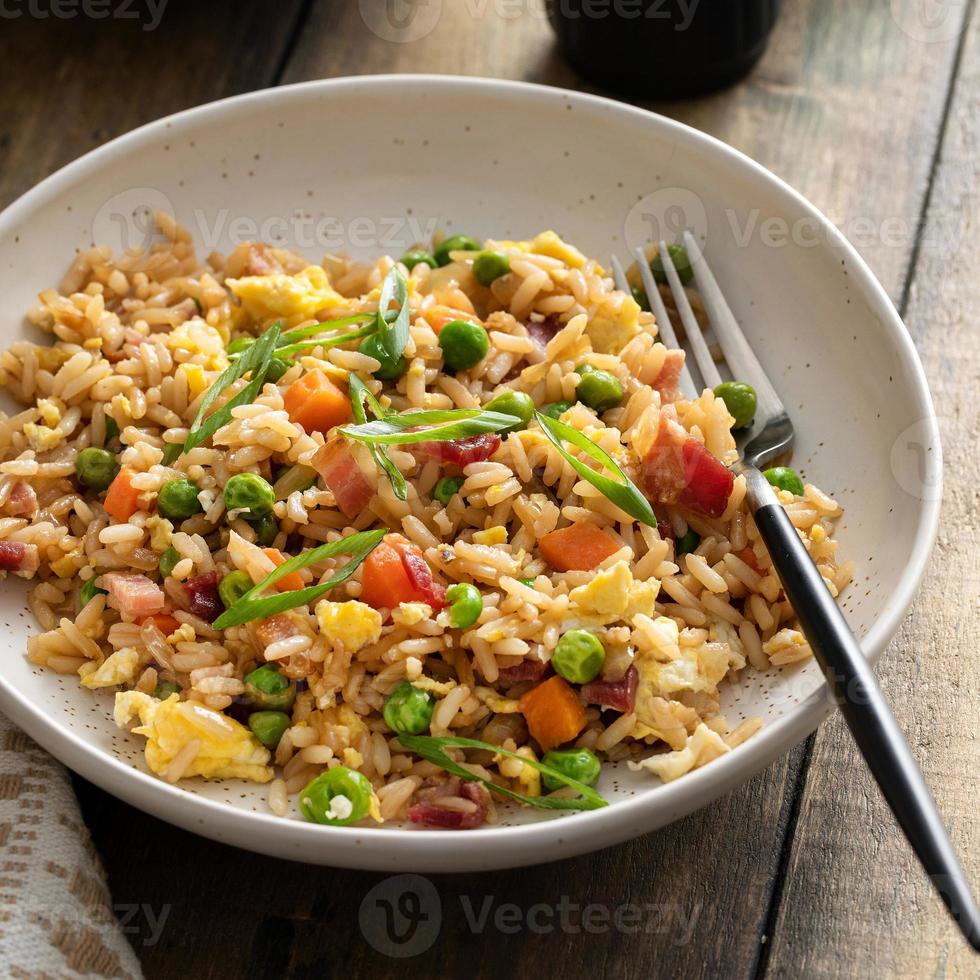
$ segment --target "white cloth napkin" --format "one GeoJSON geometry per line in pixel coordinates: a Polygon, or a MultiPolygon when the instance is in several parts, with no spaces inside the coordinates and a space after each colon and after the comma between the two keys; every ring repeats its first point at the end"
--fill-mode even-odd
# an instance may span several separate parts
{"type": "Polygon", "coordinates": [[[54,977],[137,980],[142,976],[138,960],[119,928],[101,865],[84,823],[66,771],[56,761],[0,713],[0,977],[54,977]]]}

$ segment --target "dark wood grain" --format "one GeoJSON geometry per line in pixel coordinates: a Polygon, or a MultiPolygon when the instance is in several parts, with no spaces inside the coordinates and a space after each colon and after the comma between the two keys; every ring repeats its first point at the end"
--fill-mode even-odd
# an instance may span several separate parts
{"type": "MultiPolygon", "coordinates": [[[[799,798],[807,752],[800,748],[704,812],[623,847],[560,863],[498,874],[431,877],[442,900],[439,940],[412,960],[389,959],[365,941],[358,915],[363,900],[385,876],[307,867],[252,855],[177,831],[80,783],[83,808],[105,862],[115,902],[170,909],[160,943],[144,948],[145,932],[132,935],[149,977],[446,974],[540,976],[747,977],[765,968],[796,974],[801,963],[818,961],[841,977],[876,972],[851,960],[832,934],[852,906],[827,903],[818,940],[806,931],[806,907],[779,877],[830,838],[845,854],[845,842],[822,823],[840,818],[832,810],[813,820],[810,797],[799,798]],[[591,904],[611,915],[628,903],[639,907],[638,932],[593,922],[594,932],[533,929],[524,916],[556,914],[564,895],[566,908],[591,904]],[[512,903],[525,924],[511,934],[492,924],[477,933],[467,920],[467,908],[478,914],[489,898],[491,914],[512,903]],[[765,932],[778,918],[781,901],[794,901],[793,943],[763,957],[765,932]],[[805,832],[796,851],[787,850],[798,815],[805,832]]],[[[155,37],[99,33],[99,25],[81,25],[81,34],[65,34],[57,24],[21,24],[22,43],[0,35],[0,196],[8,199],[53,168],[119,131],[180,107],[273,82],[364,72],[435,71],[493,75],[583,87],[558,58],[540,15],[511,16],[514,5],[445,0],[438,24],[422,41],[387,42],[370,31],[357,2],[314,4],[300,20],[298,4],[254,5],[173,6],[155,37]],[[23,76],[31,64],[63,84],[14,97],[8,82],[23,76]]],[[[836,218],[865,218],[877,230],[858,243],[893,296],[900,297],[913,252],[914,226],[899,240],[879,234],[885,220],[918,215],[923,208],[957,49],[955,39],[929,44],[917,42],[885,3],[788,0],[768,54],[747,82],[715,97],[655,107],[726,139],[780,173],[836,218]]],[[[850,887],[847,903],[867,902],[888,886],[870,869],[850,887]]],[[[881,944],[903,928],[899,917],[874,923],[881,944]]],[[[831,869],[816,869],[811,887],[819,891],[831,869]]],[[[908,654],[910,636],[886,663],[908,654]]]]}
{"type": "MultiPolygon", "coordinates": [[[[980,752],[980,660],[978,656],[978,577],[980,459],[976,451],[980,421],[980,334],[975,317],[980,306],[980,285],[974,272],[980,262],[977,190],[980,185],[980,10],[974,7],[910,284],[905,319],[921,356],[940,417],[947,475],[939,537],[921,594],[881,668],[884,690],[897,711],[975,889],[980,887],[980,813],[977,808],[976,770],[980,752]]],[[[769,963],[771,976],[839,977],[841,950],[860,951],[853,968],[888,977],[974,977],[980,975],[977,957],[963,941],[901,835],[839,720],[835,718],[818,734],[786,877],[784,898],[772,940],[769,963]]]]}

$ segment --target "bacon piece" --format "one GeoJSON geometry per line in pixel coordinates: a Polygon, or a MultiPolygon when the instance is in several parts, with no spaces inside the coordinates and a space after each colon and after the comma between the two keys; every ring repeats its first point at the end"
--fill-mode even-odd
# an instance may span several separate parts
{"type": "Polygon", "coordinates": [[[38,500],[34,489],[24,481],[18,480],[14,484],[8,497],[5,509],[8,514],[32,516],[38,511],[38,500]]]}
{"type": "Polygon", "coordinates": [[[696,439],[688,434],[677,422],[662,413],[656,437],[642,464],[642,479],[646,492],[654,503],[676,504],[711,518],[718,518],[725,512],[735,479],[731,472],[696,439]]]}
{"type": "Polygon", "coordinates": [[[446,606],[446,587],[434,579],[430,568],[419,549],[401,535],[386,535],[386,539],[398,551],[405,571],[413,587],[433,609],[438,610],[446,606]]]}
{"type": "Polygon", "coordinates": [[[637,668],[631,664],[623,677],[617,681],[595,680],[581,687],[581,693],[587,702],[616,710],[625,713],[632,711],[635,705],[635,699],[639,678],[637,668]]]}
{"type": "Polygon", "coordinates": [[[660,393],[662,402],[667,402],[677,400],[679,393],[679,381],[685,362],[685,352],[681,350],[668,350],[663,363],[658,374],[650,385],[660,393]]]}
{"type": "MultiPolygon", "coordinates": [[[[489,800],[489,792],[481,784],[465,780],[457,793],[451,794],[476,804],[476,810],[459,810],[433,802],[421,802],[409,807],[408,814],[411,822],[451,829],[472,829],[481,825],[485,819],[489,800]]],[[[444,791],[441,796],[444,800],[447,795],[444,791]]]]}
{"type": "Polygon", "coordinates": [[[134,619],[144,618],[162,611],[165,603],[165,597],[163,591],[145,575],[139,575],[115,573],[109,573],[102,576],[99,585],[106,590],[120,612],[134,619]]]}
{"type": "Polygon", "coordinates": [[[0,571],[25,572],[30,573],[36,571],[39,566],[39,558],[37,545],[29,545],[16,541],[0,541],[0,571]]]}
{"type": "Polygon", "coordinates": [[[671,524],[667,521],[662,520],[658,518],[657,527],[658,534],[662,540],[667,540],[676,541],[676,535],[671,524]]]}
{"type": "Polygon", "coordinates": [[[524,324],[528,334],[538,348],[543,352],[551,340],[561,329],[563,325],[558,314],[549,314],[542,321],[530,320],[524,324]]]}
{"type": "Polygon", "coordinates": [[[270,254],[267,246],[262,243],[255,242],[248,245],[247,258],[243,275],[250,276],[259,276],[284,271],[281,263],[270,254]]]}
{"type": "Polygon", "coordinates": [[[500,668],[499,673],[499,682],[507,685],[527,681],[537,681],[542,679],[549,670],[550,665],[534,658],[525,658],[522,662],[510,667],[500,668]]]}
{"type": "Polygon", "coordinates": [[[193,578],[184,583],[183,587],[189,598],[189,608],[193,614],[209,623],[214,622],[224,609],[218,590],[218,574],[213,571],[193,578]]]}
{"type": "Polygon", "coordinates": [[[486,461],[498,450],[501,444],[501,436],[495,433],[485,433],[465,438],[446,441],[427,441],[416,444],[416,450],[433,459],[439,460],[443,465],[454,466],[462,469],[471,463],[486,461]]]}
{"type": "Polygon", "coordinates": [[[298,632],[291,619],[285,615],[275,615],[260,622],[255,629],[255,634],[260,643],[265,647],[294,635],[298,632]]]}
{"type": "Polygon", "coordinates": [[[311,464],[323,478],[325,484],[332,492],[339,508],[347,517],[353,518],[361,514],[374,495],[374,490],[357,464],[350,450],[343,441],[339,440],[323,445],[312,458],[311,464]]]}

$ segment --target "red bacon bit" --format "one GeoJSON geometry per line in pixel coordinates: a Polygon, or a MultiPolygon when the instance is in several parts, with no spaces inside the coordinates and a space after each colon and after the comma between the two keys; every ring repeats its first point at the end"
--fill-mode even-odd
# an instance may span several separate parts
{"type": "Polygon", "coordinates": [[[38,510],[38,500],[35,492],[31,486],[23,481],[17,481],[13,486],[7,500],[5,509],[8,514],[33,516],[38,510]]]}
{"type": "Polygon", "coordinates": [[[559,314],[549,314],[542,321],[531,320],[524,324],[528,334],[539,349],[543,352],[549,343],[563,326],[559,314]]]}
{"type": "Polygon", "coordinates": [[[398,541],[399,535],[388,535],[387,539],[398,552],[404,569],[413,587],[435,611],[441,609],[446,605],[446,587],[434,579],[430,568],[419,549],[405,539],[398,541]]]}
{"type": "Polygon", "coordinates": [[[100,587],[106,589],[117,607],[124,615],[134,619],[138,619],[153,615],[162,611],[165,604],[164,592],[146,576],[115,573],[109,573],[101,577],[100,587]]]}
{"type": "MultiPolygon", "coordinates": [[[[453,795],[468,800],[476,805],[476,810],[459,810],[433,802],[420,802],[408,808],[408,815],[412,822],[449,829],[472,829],[481,825],[485,818],[489,802],[489,791],[479,783],[466,780],[453,795]]],[[[451,795],[443,790],[440,795],[444,798],[451,795]]]]}
{"type": "Polygon", "coordinates": [[[607,681],[599,680],[588,683],[581,688],[581,693],[587,702],[616,710],[625,713],[632,711],[635,705],[635,699],[639,678],[637,668],[631,664],[623,677],[617,681],[607,681]]]}
{"type": "Polygon", "coordinates": [[[189,610],[198,617],[211,624],[225,610],[218,591],[218,576],[216,572],[210,572],[191,579],[184,583],[183,587],[189,598],[189,610]]]}
{"type": "Polygon", "coordinates": [[[506,685],[527,681],[532,681],[536,682],[542,679],[549,669],[550,665],[532,658],[527,658],[520,663],[510,667],[504,667],[499,670],[499,682],[506,685]]]}
{"type": "Polygon", "coordinates": [[[725,512],[735,479],[731,472],[696,439],[686,433],[680,425],[665,414],[661,414],[657,436],[642,465],[642,480],[647,493],[655,503],[676,504],[711,518],[718,518],[725,512]]]}
{"type": "Polygon", "coordinates": [[[671,524],[667,521],[662,520],[658,518],[657,527],[658,534],[662,540],[667,540],[676,541],[676,535],[671,524]]]}
{"type": "Polygon", "coordinates": [[[440,442],[432,441],[418,443],[415,449],[433,459],[439,460],[443,465],[454,466],[462,469],[471,463],[486,461],[498,450],[501,444],[501,436],[495,433],[485,433],[461,439],[440,442]]]}
{"type": "Polygon", "coordinates": [[[362,512],[374,495],[374,491],[356,462],[348,447],[341,440],[323,445],[314,456],[311,462],[333,494],[339,508],[347,517],[354,518],[362,512]]]}
{"type": "Polygon", "coordinates": [[[660,393],[663,402],[668,402],[676,400],[679,394],[679,381],[685,362],[685,352],[680,350],[668,350],[663,363],[658,374],[650,385],[660,393]]]}
{"type": "Polygon", "coordinates": [[[27,545],[21,542],[13,541],[0,541],[0,570],[16,572],[36,572],[39,562],[37,545],[27,545]]]}

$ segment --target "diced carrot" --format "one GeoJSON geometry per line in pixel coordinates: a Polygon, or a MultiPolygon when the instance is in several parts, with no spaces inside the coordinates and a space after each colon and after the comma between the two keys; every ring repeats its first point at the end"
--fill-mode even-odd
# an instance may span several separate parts
{"type": "Polygon", "coordinates": [[[476,319],[473,314],[449,307],[436,305],[431,307],[422,314],[425,320],[438,336],[445,325],[456,320],[466,320],[472,322],[476,319]]]}
{"type": "Polygon", "coordinates": [[[139,508],[138,498],[141,492],[132,484],[133,471],[124,466],[113,480],[108,489],[103,506],[107,513],[118,522],[127,522],[139,508]]]}
{"type": "Polygon", "coordinates": [[[748,546],[735,553],[739,558],[757,572],[761,572],[756,554],[750,546],[748,546]]]}
{"type": "Polygon", "coordinates": [[[559,676],[555,675],[527,692],[520,698],[519,707],[526,721],[530,734],[545,752],[575,738],[584,728],[587,720],[584,706],[573,688],[559,676]]]}
{"type": "Polygon", "coordinates": [[[335,427],[350,420],[352,412],[350,399],[321,370],[315,369],[305,374],[288,388],[283,396],[284,406],[291,420],[301,426],[309,433],[316,431],[325,434],[335,427]]]}
{"type": "Polygon", "coordinates": [[[181,625],[180,621],[168,614],[163,613],[159,613],[144,618],[139,621],[140,626],[148,623],[152,623],[166,636],[172,635],[181,625]]]}
{"type": "MultiPolygon", "coordinates": [[[[275,583],[277,590],[281,592],[298,590],[305,588],[305,583],[298,572],[291,572],[275,583]]],[[[263,553],[272,560],[277,567],[283,564],[286,560],[285,556],[277,549],[273,548],[263,548],[263,553]]]]}
{"type": "Polygon", "coordinates": [[[595,568],[604,560],[619,550],[619,546],[610,535],[587,521],[580,521],[568,527],[553,531],[543,536],[538,543],[541,554],[555,571],[590,570],[595,568]]]}

